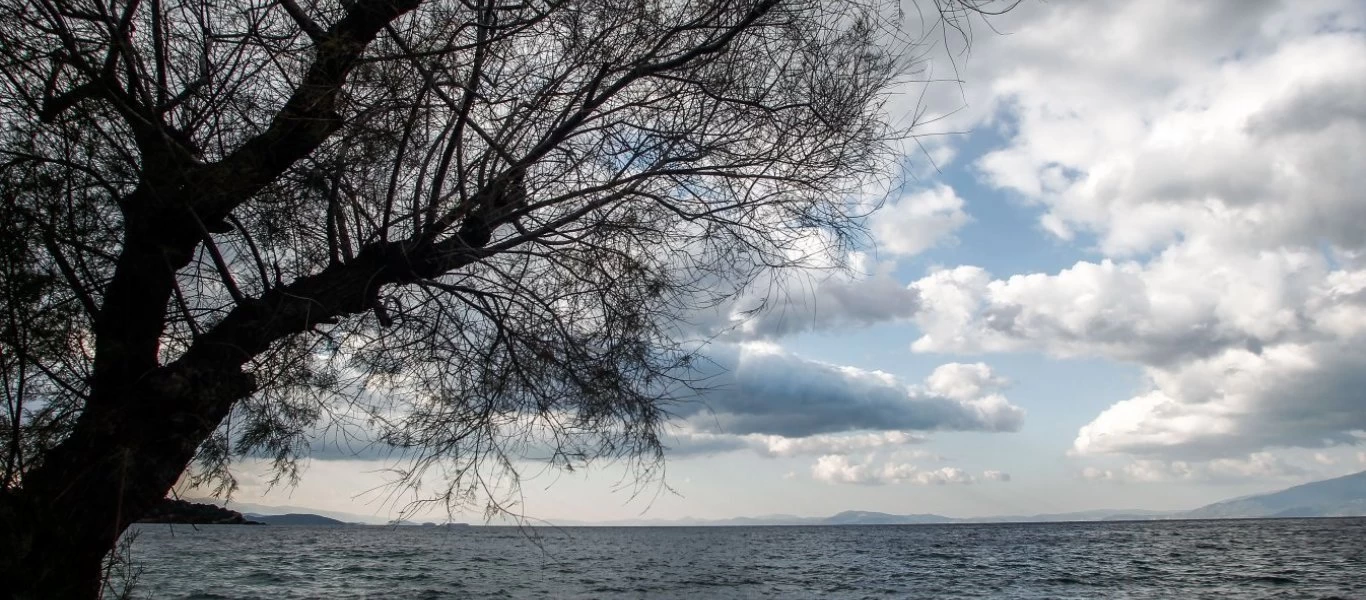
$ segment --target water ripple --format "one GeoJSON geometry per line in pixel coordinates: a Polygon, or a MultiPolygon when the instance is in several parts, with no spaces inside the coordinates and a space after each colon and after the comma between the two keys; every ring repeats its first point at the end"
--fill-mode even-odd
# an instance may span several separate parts
{"type": "Polygon", "coordinates": [[[456,529],[361,527],[330,528],[210,526],[187,527],[141,526],[133,557],[145,567],[135,596],[184,600],[486,598],[1021,598],[1116,598],[1128,600],[1167,598],[1235,598],[1305,600],[1366,600],[1366,519],[826,527],[664,528],[565,528],[540,530],[535,541],[516,528],[473,527],[456,529]]]}

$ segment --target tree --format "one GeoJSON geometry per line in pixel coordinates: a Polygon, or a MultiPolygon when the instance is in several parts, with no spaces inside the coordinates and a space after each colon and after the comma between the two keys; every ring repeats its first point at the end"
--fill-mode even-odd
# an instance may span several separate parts
{"type": "MultiPolygon", "coordinates": [[[[0,504],[0,589],[17,598],[97,596],[100,561],[131,522],[154,506],[183,475],[231,489],[234,457],[268,455],[286,475],[322,429],[355,421],[413,459],[413,478],[435,463],[448,466],[447,501],[478,496],[480,465],[510,465],[520,443],[545,449],[556,466],[615,456],[654,466],[663,454],[658,434],[672,400],[694,385],[687,373],[706,337],[687,327],[688,311],[724,300],[764,270],[792,264],[812,239],[839,245],[858,232],[859,204],[848,199],[863,181],[883,173],[896,137],[879,106],[908,67],[896,3],[799,0],[254,0],[5,0],[0,6],[0,201],[0,284],[4,313],[0,362],[5,397],[0,504]]],[[[939,0],[931,22],[957,27],[977,2],[939,0]]]]}

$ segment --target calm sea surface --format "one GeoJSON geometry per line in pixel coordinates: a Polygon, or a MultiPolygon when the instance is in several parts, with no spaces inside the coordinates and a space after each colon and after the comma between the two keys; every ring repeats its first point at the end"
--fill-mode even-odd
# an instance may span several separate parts
{"type": "Polygon", "coordinates": [[[478,527],[448,529],[408,527],[141,526],[132,551],[144,568],[135,597],[188,599],[377,598],[1185,598],[1366,599],[1366,519],[817,527],[619,528],[537,529],[535,538],[516,528],[478,527]]]}

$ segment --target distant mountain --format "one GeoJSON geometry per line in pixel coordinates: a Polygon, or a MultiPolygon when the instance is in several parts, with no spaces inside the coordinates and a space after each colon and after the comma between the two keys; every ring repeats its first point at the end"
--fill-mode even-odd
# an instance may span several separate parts
{"type": "Polygon", "coordinates": [[[642,518],[605,521],[587,521],[563,519],[556,519],[552,521],[531,521],[527,524],[535,526],[570,527],[692,527],[735,526],[820,525],[823,517],[801,517],[790,515],[767,515],[752,517],[737,517],[722,519],[704,519],[693,517],[687,517],[676,519],[646,519],[642,518]]]}
{"type": "Polygon", "coordinates": [[[1172,518],[1178,515],[1183,511],[1167,511],[1132,509],[1100,509],[1092,510],[1062,513],[1051,513],[1027,515],[1014,515],[967,518],[958,520],[963,522],[984,523],[1029,522],[1058,522],[1136,520],[1151,520],[1172,518]]]}
{"type": "Polygon", "coordinates": [[[739,517],[713,520],[690,518],[672,520],[652,519],[637,519],[606,522],[590,522],[557,520],[554,525],[563,526],[811,526],[981,523],[1038,522],[1092,521],[1111,520],[1146,520],[1168,518],[1178,515],[1178,511],[1147,511],[1135,510],[1098,510],[1069,513],[961,518],[957,518],[934,514],[911,514],[901,515],[870,511],[846,511],[827,517],[802,517],[790,515],[771,515],[755,517],[739,517]]]}
{"type": "Polygon", "coordinates": [[[1202,519],[1225,518],[1366,516],[1366,471],[1351,475],[1295,486],[1281,491],[1233,499],[1215,503],[1180,514],[1182,518],[1202,519]]]}
{"type": "Polygon", "coordinates": [[[934,514],[920,514],[898,515],[867,511],[845,511],[820,520],[820,524],[829,525],[886,525],[909,524],[929,524],[957,522],[961,520],[934,514]]]}
{"type": "Polygon", "coordinates": [[[385,526],[398,527],[431,527],[454,526],[467,526],[467,523],[440,523],[428,521],[422,522],[418,522],[410,520],[395,519],[388,522],[385,526]]]}
{"type": "Polygon", "coordinates": [[[335,526],[348,525],[346,522],[315,514],[307,513],[294,513],[279,515],[265,515],[249,513],[245,516],[251,519],[269,525],[292,525],[315,526],[335,526]]]}

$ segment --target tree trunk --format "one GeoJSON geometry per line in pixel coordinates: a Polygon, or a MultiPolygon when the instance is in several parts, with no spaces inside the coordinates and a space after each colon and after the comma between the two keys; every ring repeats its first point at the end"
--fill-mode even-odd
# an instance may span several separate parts
{"type": "Polygon", "coordinates": [[[93,598],[99,595],[100,562],[130,524],[165,497],[209,435],[238,401],[255,391],[254,379],[242,371],[244,364],[273,343],[335,316],[367,310],[373,303],[367,293],[380,283],[371,278],[383,263],[379,253],[325,273],[303,277],[252,302],[241,303],[175,362],[161,366],[158,352],[165,325],[165,309],[174,289],[176,272],[188,265],[203,236],[202,223],[219,221],[328,139],[344,122],[336,110],[340,91],[357,60],[384,27],[418,6],[421,0],[362,0],[348,3],[345,14],[317,36],[313,59],[301,81],[266,128],[215,163],[201,166],[178,155],[159,123],[146,124],[141,114],[131,125],[143,163],[138,188],[117,201],[124,217],[124,240],[112,278],[105,287],[93,336],[95,350],[89,396],[72,432],[53,449],[41,455],[42,463],[24,474],[19,488],[0,490],[0,598],[93,598]]]}
{"type": "Polygon", "coordinates": [[[86,600],[99,597],[102,576],[101,565],[106,550],[100,547],[97,541],[69,528],[59,528],[50,523],[20,519],[16,522],[9,513],[3,517],[7,543],[4,570],[0,575],[0,597],[17,600],[58,599],[86,600]],[[18,547],[18,543],[25,543],[27,547],[18,547]]]}
{"type": "Polygon", "coordinates": [[[89,599],[98,597],[102,560],[129,525],[162,500],[191,461],[197,448],[225,416],[234,402],[252,392],[252,379],[234,368],[230,373],[184,367],[164,369],[142,379],[132,392],[139,395],[139,402],[109,402],[118,409],[90,407],[83,413],[71,435],[44,458],[43,464],[26,475],[21,488],[7,492],[0,502],[0,598],[29,599],[89,599]]]}

